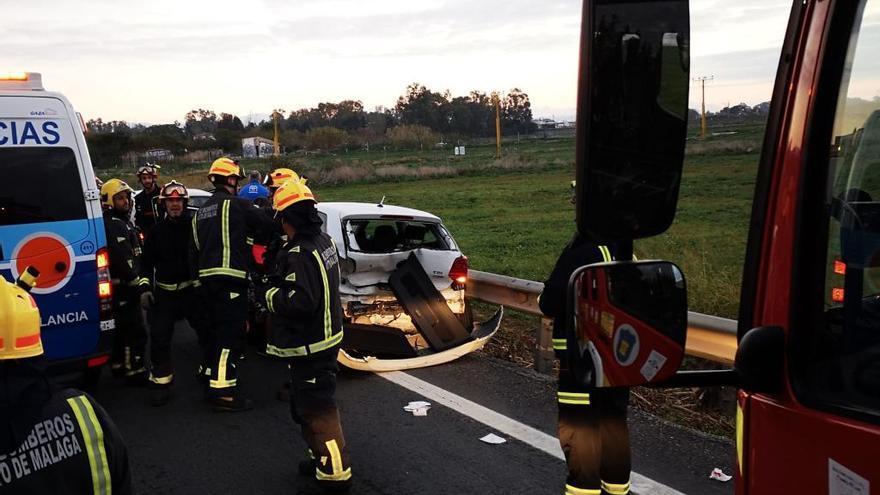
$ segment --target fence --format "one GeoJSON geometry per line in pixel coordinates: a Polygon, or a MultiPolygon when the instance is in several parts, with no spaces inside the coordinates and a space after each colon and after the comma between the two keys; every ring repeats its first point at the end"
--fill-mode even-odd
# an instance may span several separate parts
{"type": "MultiPolygon", "coordinates": [[[[543,283],[474,270],[469,270],[468,297],[490,303],[502,305],[515,310],[534,315],[542,316],[538,304],[538,297],[543,290],[543,283]]],[[[688,334],[686,344],[686,354],[725,364],[732,364],[737,349],[736,321],[689,311],[688,320],[688,334]]],[[[552,370],[554,356],[552,346],[552,321],[542,317],[536,336],[537,344],[534,357],[536,370],[547,373],[552,370]]]]}

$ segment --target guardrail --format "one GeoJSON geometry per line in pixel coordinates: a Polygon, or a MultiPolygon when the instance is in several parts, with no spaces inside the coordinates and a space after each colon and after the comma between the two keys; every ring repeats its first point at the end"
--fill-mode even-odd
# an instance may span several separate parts
{"type": "MultiPolygon", "coordinates": [[[[544,283],[474,270],[469,270],[468,297],[485,302],[502,305],[515,310],[535,315],[542,316],[538,304],[538,297],[543,290],[544,283]]],[[[694,312],[689,312],[686,351],[688,355],[694,356],[725,364],[732,364],[737,346],[737,321],[694,312]]],[[[549,373],[552,369],[554,356],[552,346],[552,320],[542,317],[536,336],[535,367],[538,371],[549,373]]]]}

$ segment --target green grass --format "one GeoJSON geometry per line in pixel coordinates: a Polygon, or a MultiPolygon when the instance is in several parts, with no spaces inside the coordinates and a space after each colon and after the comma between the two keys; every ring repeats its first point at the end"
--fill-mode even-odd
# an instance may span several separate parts
{"type": "MultiPolygon", "coordinates": [[[[575,228],[568,186],[574,175],[573,167],[564,165],[534,172],[488,173],[438,179],[315,187],[321,200],[378,202],[385,195],[387,203],[422,209],[440,216],[468,256],[472,268],[533,280],[545,280],[561,250],[571,237],[575,228]]],[[[679,264],[688,279],[691,310],[735,318],[739,300],[739,290],[758,155],[754,153],[716,155],[690,155],[686,161],[676,222],[665,235],[636,242],[636,253],[642,259],[665,259],[679,264]]]]}

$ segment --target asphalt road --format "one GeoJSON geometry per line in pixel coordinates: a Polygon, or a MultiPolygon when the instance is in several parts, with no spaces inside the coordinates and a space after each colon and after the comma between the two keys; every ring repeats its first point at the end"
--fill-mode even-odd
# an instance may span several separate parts
{"type": "MultiPolygon", "coordinates": [[[[289,405],[274,398],[286,374],[285,364],[249,353],[241,368],[241,385],[256,402],[255,410],[237,414],[211,412],[193,373],[199,354],[193,333],[178,326],[175,355],[176,377],[173,402],[163,408],[150,407],[147,389],[126,388],[105,374],[95,396],[117,422],[129,448],[134,483],[139,494],[319,494],[311,479],[296,476],[296,464],[302,457],[305,447],[289,415],[289,405]]],[[[339,375],[337,395],[353,466],[353,494],[561,494],[566,472],[562,460],[528,443],[473,419],[472,407],[440,404],[378,375],[343,370],[339,375]],[[409,401],[426,400],[434,404],[425,417],[415,417],[402,409],[409,401]],[[490,432],[508,439],[503,445],[489,445],[478,440],[490,432]]],[[[396,375],[411,380],[411,376],[537,430],[533,436],[555,435],[554,383],[548,378],[501,361],[476,355],[446,365],[396,375]]],[[[732,473],[734,450],[731,444],[669,425],[635,410],[630,416],[634,471],[681,492],[691,494],[733,494],[732,482],[722,483],[707,479],[713,468],[722,467],[727,474],[732,473]]]]}

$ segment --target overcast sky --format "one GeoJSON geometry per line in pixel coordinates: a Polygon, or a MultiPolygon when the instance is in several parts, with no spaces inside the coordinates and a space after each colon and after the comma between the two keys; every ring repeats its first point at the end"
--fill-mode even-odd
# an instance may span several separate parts
{"type": "MultiPolygon", "coordinates": [[[[565,118],[574,116],[579,28],[581,2],[576,0],[436,0],[429,2],[413,0],[264,0],[249,2],[226,0],[158,0],[132,2],[125,0],[91,0],[87,2],[32,0],[5,7],[0,23],[3,36],[1,69],[42,72],[45,88],[64,92],[85,117],[156,123],[183,120],[185,113],[192,108],[207,108],[241,115],[314,106],[319,102],[359,98],[369,110],[378,105],[392,106],[409,83],[417,81],[436,91],[448,89],[456,96],[475,89],[487,92],[518,87],[529,93],[535,116],[565,118]]],[[[692,75],[715,75],[707,87],[707,107],[713,110],[742,101],[751,104],[769,100],[791,0],[691,0],[692,75]]],[[[691,108],[699,108],[699,91],[696,85],[691,90],[691,108]]]]}

